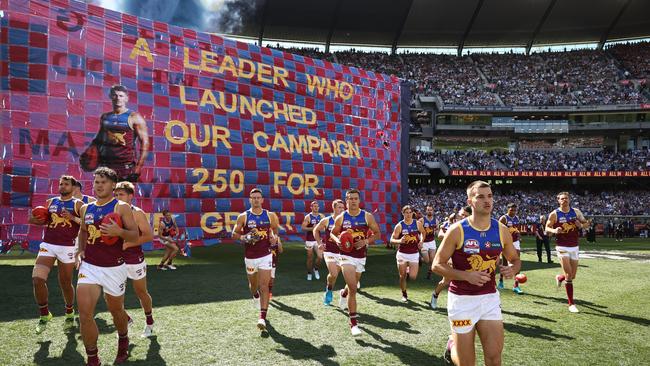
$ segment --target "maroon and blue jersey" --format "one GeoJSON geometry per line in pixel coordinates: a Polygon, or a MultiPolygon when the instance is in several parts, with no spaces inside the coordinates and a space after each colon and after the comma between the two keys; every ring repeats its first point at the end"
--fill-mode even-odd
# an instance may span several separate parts
{"type": "Polygon", "coordinates": [[[98,145],[100,162],[109,166],[116,164],[125,164],[135,162],[135,132],[133,128],[129,123],[129,118],[132,112],[128,110],[121,114],[109,113],[102,114],[100,132],[98,135],[98,145]]]}
{"type": "Polygon", "coordinates": [[[570,208],[568,212],[564,212],[558,208],[555,211],[557,218],[553,228],[562,227],[564,231],[563,233],[556,234],[556,245],[566,247],[577,247],[579,240],[579,230],[576,224],[577,220],[577,215],[574,209],[570,208]]]}
{"type": "Polygon", "coordinates": [[[520,239],[520,233],[517,227],[520,223],[520,221],[519,217],[515,215],[516,216],[512,217],[507,214],[504,216],[506,220],[506,225],[512,237],[513,242],[519,241],[520,239]]]}
{"type": "Polygon", "coordinates": [[[405,241],[399,244],[398,251],[407,254],[411,254],[418,253],[419,251],[418,245],[420,241],[420,234],[418,229],[416,220],[412,220],[410,224],[405,223],[404,221],[400,221],[398,224],[400,227],[400,232],[398,238],[406,237],[405,241]]]}
{"type": "Polygon", "coordinates": [[[251,243],[245,243],[245,257],[249,259],[254,259],[264,257],[272,252],[269,237],[271,231],[270,218],[267,210],[263,209],[259,215],[253,213],[250,208],[246,213],[245,223],[242,231],[244,236],[249,233],[253,233],[259,237],[259,239],[251,243]]]}
{"type": "Polygon", "coordinates": [[[338,254],[340,253],[340,249],[336,242],[335,242],[330,239],[330,235],[335,225],[335,218],[331,215],[326,218],[328,223],[323,237],[323,241],[325,245],[325,252],[331,253],[338,254]]]}
{"type": "Polygon", "coordinates": [[[496,292],[495,272],[499,257],[503,249],[503,242],[501,238],[499,227],[500,223],[495,219],[491,219],[489,228],[485,231],[479,230],[473,227],[467,218],[460,221],[461,235],[460,245],[456,247],[451,257],[453,268],[462,271],[479,271],[487,273],[491,277],[490,281],[483,284],[482,286],[474,285],[466,281],[456,280],[452,280],[449,286],[449,292],[459,295],[481,295],[496,292]]]}
{"type": "Polygon", "coordinates": [[[163,216],[162,218],[161,216],[159,228],[160,236],[165,236],[163,237],[171,236],[171,230],[174,226],[174,222],[173,218],[168,220],[163,216]]]}
{"type": "Polygon", "coordinates": [[[307,226],[310,229],[306,232],[306,236],[305,241],[315,241],[315,240],[312,229],[317,225],[322,218],[323,217],[319,214],[315,215],[311,213],[310,212],[307,216],[308,223],[307,226]]]}
{"type": "Polygon", "coordinates": [[[87,204],[83,219],[88,232],[84,261],[96,266],[107,267],[111,267],[118,266],[124,263],[123,250],[123,239],[119,237],[115,244],[111,245],[104,243],[101,236],[100,227],[105,216],[116,211],[119,201],[114,198],[112,200],[100,206],[95,202],[87,204]]]}
{"type": "Polygon", "coordinates": [[[74,246],[76,237],[78,236],[80,225],[73,221],[64,218],[62,214],[64,210],[69,212],[73,217],[79,217],[79,213],[76,209],[76,203],[79,201],[75,198],[63,200],[59,197],[51,199],[48,209],[49,216],[46,225],[43,241],[50,244],[65,246],[74,246]]]}
{"type": "MultiPolygon", "coordinates": [[[[144,253],[141,244],[137,246],[128,248],[123,252],[124,260],[126,264],[141,264],[144,260],[144,253]]],[[[134,218],[135,216],[136,212],[143,212],[140,208],[132,205],[132,210],[134,213],[134,218]]],[[[143,233],[138,229],[140,236],[143,233]]]]}
{"type": "MultiPolygon", "coordinates": [[[[369,228],[366,218],[366,211],[361,209],[359,214],[355,216],[352,215],[346,210],[343,215],[342,230],[351,230],[354,243],[366,239],[369,228]]],[[[341,253],[355,258],[365,258],[367,254],[367,245],[359,249],[353,247],[352,251],[348,253],[341,253]]]]}
{"type": "Polygon", "coordinates": [[[437,222],[436,218],[434,216],[430,221],[425,215],[423,218],[423,225],[425,233],[424,243],[425,242],[431,242],[435,241],[436,234],[437,222]]]}

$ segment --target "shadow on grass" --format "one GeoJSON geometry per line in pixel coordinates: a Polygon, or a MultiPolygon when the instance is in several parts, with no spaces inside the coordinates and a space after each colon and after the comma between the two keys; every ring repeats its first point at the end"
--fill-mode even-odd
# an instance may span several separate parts
{"type": "MultiPolygon", "coordinates": [[[[613,313],[603,310],[608,308],[605,306],[601,305],[584,300],[576,300],[576,305],[580,308],[586,308],[592,311],[588,312],[584,312],[584,313],[592,315],[602,316],[607,318],[620,320],[627,321],[632,323],[646,326],[650,326],[650,318],[644,318],[613,313]]],[[[528,293],[527,296],[531,296],[550,300],[564,304],[566,306],[566,298],[551,297],[528,293]]]]}
{"type": "MultiPolygon", "coordinates": [[[[366,324],[374,326],[383,329],[391,329],[401,331],[410,334],[420,334],[420,332],[411,328],[411,326],[408,322],[404,321],[393,322],[373,315],[364,313],[360,313],[358,319],[360,325],[366,324]]],[[[347,317],[348,313],[340,309],[335,310],[347,317]]]]}
{"type": "Polygon", "coordinates": [[[270,306],[271,306],[279,310],[287,313],[291,315],[298,316],[306,320],[313,320],[315,319],[314,315],[310,312],[301,310],[297,308],[292,307],[274,299],[270,301],[270,306]]]}
{"type": "Polygon", "coordinates": [[[574,339],[574,337],[558,334],[547,328],[541,327],[537,325],[529,324],[524,324],[504,323],[504,327],[506,331],[519,334],[526,337],[547,340],[560,340],[558,339],[570,340],[574,339]]]}
{"type": "Polygon", "coordinates": [[[321,365],[330,366],[338,365],[339,364],[330,358],[336,357],[336,352],[331,345],[322,345],[321,347],[317,347],[302,339],[289,337],[277,332],[267,319],[267,327],[268,335],[272,340],[281,345],[285,349],[279,349],[275,351],[289,357],[294,360],[320,363],[321,365]]]}
{"type": "Polygon", "coordinates": [[[542,321],[553,322],[553,323],[558,322],[556,320],[541,316],[537,315],[530,314],[517,312],[507,311],[502,309],[502,313],[505,314],[527,319],[534,320],[540,320],[542,321]]]}
{"type": "Polygon", "coordinates": [[[363,289],[359,289],[358,293],[382,305],[398,307],[404,307],[415,311],[428,310],[430,309],[429,306],[423,305],[420,303],[413,301],[409,301],[405,303],[391,298],[387,298],[379,297],[367,292],[363,289]]]}
{"type": "Polygon", "coordinates": [[[68,365],[79,365],[84,364],[85,358],[76,350],[80,341],[77,338],[77,334],[74,332],[66,332],[67,341],[65,347],[60,357],[49,358],[50,347],[52,343],[51,341],[44,341],[38,342],[40,348],[33,354],[33,362],[37,365],[51,365],[55,364],[68,365]]]}
{"type": "Polygon", "coordinates": [[[443,364],[443,360],[416,348],[408,346],[397,341],[386,340],[378,334],[365,327],[361,326],[364,332],[380,343],[382,345],[371,343],[362,339],[357,339],[356,342],[359,346],[377,349],[383,352],[394,355],[398,358],[403,365],[425,365],[432,364],[439,365],[443,364]]]}
{"type": "MultiPolygon", "coordinates": [[[[148,338],[150,342],[146,357],[144,360],[130,360],[126,363],[129,365],[150,365],[163,366],[167,365],[166,361],[162,357],[160,354],[161,346],[157,339],[157,336],[152,336],[148,338]]],[[[129,353],[131,353],[134,348],[138,347],[138,345],[131,343],[129,346],[129,353]]]]}

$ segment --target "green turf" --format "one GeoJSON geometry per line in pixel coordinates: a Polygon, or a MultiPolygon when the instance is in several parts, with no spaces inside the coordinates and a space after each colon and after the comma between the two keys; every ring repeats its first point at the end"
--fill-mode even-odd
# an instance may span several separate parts
{"type": "MultiPolygon", "coordinates": [[[[272,305],[269,311],[270,324],[268,337],[261,337],[255,326],[257,315],[249,298],[243,264],[241,247],[229,245],[193,249],[194,258],[177,260],[178,270],[174,272],[160,272],[149,266],[149,288],[154,300],[157,337],[142,340],[138,335],[144,323],[144,317],[131,288],[127,290],[126,305],[136,324],[132,329],[131,365],[253,365],[302,364],[389,365],[394,364],[439,365],[449,329],[446,317],[446,292],[439,299],[444,309],[430,310],[428,304],[433,282],[425,280],[422,272],[416,282],[409,284],[411,302],[406,305],[400,303],[393,252],[382,248],[371,249],[359,299],[360,323],[365,335],[356,340],[350,336],[346,316],[335,307],[326,307],[321,303],[324,280],[307,282],[303,274],[304,248],[290,244],[280,260],[272,305]]],[[[630,260],[582,259],[575,286],[575,294],[581,313],[573,315],[567,311],[564,289],[555,290],[554,275],[559,272],[559,264],[538,263],[534,251],[525,251],[523,268],[530,281],[522,286],[527,294],[519,296],[505,290],[501,295],[506,331],[504,365],[650,365],[650,296],[650,269],[648,259],[630,260]]],[[[42,335],[33,334],[37,310],[33,301],[30,277],[34,257],[14,255],[0,257],[0,276],[4,284],[0,288],[0,365],[75,365],[83,363],[84,351],[78,332],[67,336],[63,331],[63,304],[56,280],[56,270],[50,276],[50,302],[55,318],[42,335]]],[[[106,364],[113,360],[116,350],[116,334],[105,305],[98,306],[100,356],[106,364]]],[[[622,243],[605,243],[600,237],[595,249],[614,249],[648,253],[650,241],[632,240],[622,243]]],[[[148,256],[149,265],[157,263],[159,252],[148,256]]],[[[532,243],[527,239],[523,248],[530,248],[532,243]]]]}

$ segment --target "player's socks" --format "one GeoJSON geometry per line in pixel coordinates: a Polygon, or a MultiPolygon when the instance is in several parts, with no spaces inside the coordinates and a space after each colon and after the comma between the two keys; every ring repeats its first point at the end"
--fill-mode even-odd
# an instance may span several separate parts
{"type": "Polygon", "coordinates": [[[70,314],[74,314],[74,305],[72,304],[66,304],[65,307],[65,313],[66,315],[70,314]]]}
{"type": "Polygon", "coordinates": [[[39,309],[40,315],[41,317],[46,316],[49,314],[49,310],[48,303],[44,303],[46,304],[39,304],[39,309]]]}
{"type": "Polygon", "coordinates": [[[402,292],[402,302],[407,302],[408,300],[408,298],[407,291],[404,290],[400,292],[402,292]]]}
{"type": "Polygon", "coordinates": [[[358,325],[357,321],[358,315],[356,312],[351,312],[350,314],[349,312],[350,326],[353,327],[358,325]]]}
{"type": "Polygon", "coordinates": [[[87,364],[85,365],[92,366],[96,366],[100,365],[100,361],[98,357],[98,350],[97,348],[93,349],[90,349],[86,348],[87,360],[87,364]]]}
{"type": "Polygon", "coordinates": [[[514,283],[513,288],[515,288],[519,287],[519,281],[515,280],[514,283]]]}
{"type": "Polygon", "coordinates": [[[427,273],[426,279],[431,279],[432,271],[429,269],[427,273]]]}
{"type": "Polygon", "coordinates": [[[333,290],[333,286],[329,284],[327,284],[326,288],[328,291],[332,291],[333,290]]]}
{"type": "Polygon", "coordinates": [[[145,312],[146,322],[147,325],[152,325],[154,324],[154,320],[152,314],[152,312],[145,312]]]}
{"type": "Polygon", "coordinates": [[[569,306],[570,305],[574,305],[573,290],[573,286],[572,281],[568,280],[565,285],[567,296],[569,306]]]}
{"type": "Polygon", "coordinates": [[[118,349],[114,364],[120,364],[126,362],[128,358],[128,352],[129,342],[128,333],[127,333],[120,335],[118,333],[118,349]]]}
{"type": "Polygon", "coordinates": [[[348,295],[348,291],[347,287],[342,290],[340,295],[342,296],[340,297],[347,297],[348,295]]]}

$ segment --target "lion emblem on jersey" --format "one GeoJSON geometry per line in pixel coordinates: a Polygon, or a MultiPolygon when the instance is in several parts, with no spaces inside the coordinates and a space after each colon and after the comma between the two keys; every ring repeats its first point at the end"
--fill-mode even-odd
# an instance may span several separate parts
{"type": "Polygon", "coordinates": [[[260,230],[256,228],[253,228],[250,232],[250,233],[252,236],[257,238],[256,241],[259,240],[263,240],[268,238],[268,232],[265,230],[260,230]]]}
{"type": "Polygon", "coordinates": [[[71,221],[59,215],[56,213],[51,213],[51,221],[49,225],[48,224],[49,228],[55,228],[60,224],[64,227],[69,226],[67,227],[72,227],[71,221]]]}
{"type": "Polygon", "coordinates": [[[428,236],[429,235],[434,233],[434,228],[430,226],[425,226],[425,232],[428,236]]]}
{"type": "Polygon", "coordinates": [[[519,230],[515,227],[513,226],[508,228],[511,235],[512,234],[519,233],[519,230]]]}
{"type": "Polygon", "coordinates": [[[111,142],[111,143],[124,146],[126,145],[125,136],[126,132],[112,132],[108,131],[108,137],[111,142]]]}
{"type": "Polygon", "coordinates": [[[403,237],[405,238],[403,243],[406,244],[415,244],[419,242],[419,241],[416,235],[412,234],[408,234],[403,237]]]}
{"type": "Polygon", "coordinates": [[[466,271],[487,271],[487,273],[493,273],[496,268],[496,264],[498,256],[493,257],[489,257],[485,260],[478,254],[474,254],[467,258],[469,264],[470,264],[471,268],[466,271]]]}
{"type": "Polygon", "coordinates": [[[97,239],[101,237],[101,233],[99,229],[96,226],[92,225],[88,225],[88,237],[87,242],[90,244],[94,244],[97,239]]]}
{"type": "Polygon", "coordinates": [[[568,232],[572,231],[576,229],[576,225],[572,223],[563,223],[562,226],[561,226],[564,232],[568,232]]]}
{"type": "MultiPolygon", "coordinates": [[[[352,230],[351,235],[352,233],[353,242],[355,243],[366,238],[365,233],[360,231],[356,231],[352,230]]],[[[349,230],[351,230],[350,228],[349,230]]]]}

